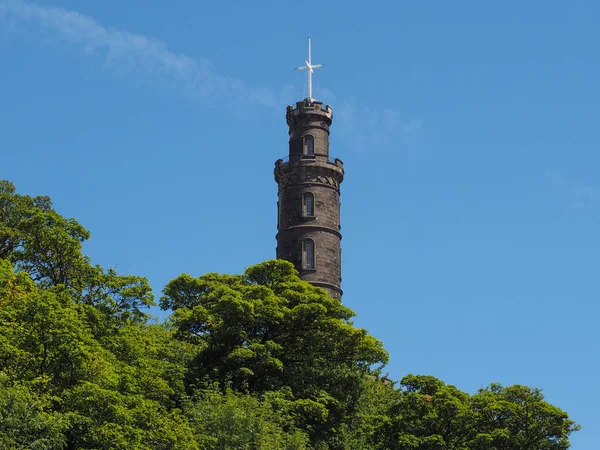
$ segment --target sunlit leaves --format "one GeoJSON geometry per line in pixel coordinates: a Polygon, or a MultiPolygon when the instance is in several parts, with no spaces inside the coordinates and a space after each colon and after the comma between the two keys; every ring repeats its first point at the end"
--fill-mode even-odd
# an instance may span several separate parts
{"type": "Polygon", "coordinates": [[[351,322],[355,313],[321,289],[299,279],[292,264],[277,259],[249,267],[242,275],[207,274],[197,278],[184,274],[167,283],[160,306],[173,312],[165,324],[149,324],[146,310],[155,300],[146,278],[124,274],[94,265],[82,252],[82,244],[90,235],[77,221],[57,214],[49,198],[18,195],[13,184],[0,180],[0,449],[292,449],[539,450],[565,450],[571,433],[579,428],[564,411],[546,402],[540,390],[519,385],[504,387],[495,383],[471,396],[431,376],[408,375],[397,386],[379,373],[388,357],[381,342],[351,322]]]}
{"type": "Polygon", "coordinates": [[[395,403],[391,408],[391,419],[385,427],[385,442],[389,449],[455,449],[478,450],[563,450],[569,447],[568,436],[579,427],[562,410],[547,403],[538,389],[516,385],[505,388],[497,384],[493,384],[471,396],[433,377],[408,375],[401,382],[402,388],[395,403]]]}
{"type": "Polygon", "coordinates": [[[295,270],[289,262],[278,260],[267,262],[248,268],[243,277],[226,275],[210,274],[195,279],[186,274],[174,279],[165,287],[161,305],[175,310],[171,319],[179,338],[198,346],[198,353],[190,368],[189,381],[211,379],[223,385],[229,382],[238,391],[262,394],[290,387],[297,408],[298,420],[313,431],[313,436],[326,435],[326,430],[349,414],[360,393],[360,383],[371,367],[385,364],[387,355],[380,342],[361,329],[355,328],[350,321],[354,313],[338,301],[329,297],[326,292],[299,279],[295,270]]]}
{"type": "Polygon", "coordinates": [[[56,412],[47,412],[48,406],[48,400],[37,395],[23,383],[11,381],[8,376],[0,372],[0,449],[23,449],[27,448],[45,450],[64,448],[66,441],[64,433],[68,425],[66,419],[56,412]]]}

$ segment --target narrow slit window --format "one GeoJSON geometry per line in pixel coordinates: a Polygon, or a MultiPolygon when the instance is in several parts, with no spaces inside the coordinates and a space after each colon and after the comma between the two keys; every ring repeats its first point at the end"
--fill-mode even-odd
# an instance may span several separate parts
{"type": "Polygon", "coordinates": [[[304,268],[312,271],[315,267],[315,260],[314,241],[311,239],[307,239],[303,241],[303,250],[304,268]]]}
{"type": "Polygon", "coordinates": [[[305,154],[308,156],[314,156],[314,140],[313,136],[309,135],[305,136],[305,154]]]}
{"type": "Polygon", "coordinates": [[[311,193],[305,193],[303,196],[303,215],[306,217],[314,217],[314,195],[311,193]]]}

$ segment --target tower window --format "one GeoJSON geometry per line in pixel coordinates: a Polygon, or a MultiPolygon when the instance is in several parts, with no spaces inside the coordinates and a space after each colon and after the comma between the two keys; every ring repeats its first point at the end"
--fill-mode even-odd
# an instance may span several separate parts
{"type": "Polygon", "coordinates": [[[310,156],[314,156],[314,137],[310,135],[308,135],[304,137],[304,147],[305,155],[310,156]]]}
{"type": "Polygon", "coordinates": [[[302,244],[303,262],[303,269],[314,270],[315,268],[315,254],[314,241],[311,239],[305,239],[302,244]]]}
{"type": "Polygon", "coordinates": [[[306,217],[314,217],[314,196],[312,193],[308,192],[303,195],[303,216],[306,217]]]}

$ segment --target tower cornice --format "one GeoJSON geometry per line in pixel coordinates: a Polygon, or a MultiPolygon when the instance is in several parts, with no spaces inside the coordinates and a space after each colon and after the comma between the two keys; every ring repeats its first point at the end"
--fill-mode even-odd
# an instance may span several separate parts
{"type": "Polygon", "coordinates": [[[296,161],[283,162],[281,159],[276,162],[274,172],[275,180],[281,189],[291,185],[303,184],[307,183],[324,185],[338,190],[344,178],[343,162],[336,158],[334,162],[311,159],[303,159],[296,161]]]}

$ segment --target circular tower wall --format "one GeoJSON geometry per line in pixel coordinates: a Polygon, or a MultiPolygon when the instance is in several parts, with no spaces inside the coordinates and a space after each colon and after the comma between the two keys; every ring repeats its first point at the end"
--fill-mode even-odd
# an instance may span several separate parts
{"type": "Polygon", "coordinates": [[[338,159],[329,161],[329,130],[332,120],[332,109],[328,106],[324,108],[321,102],[306,99],[296,104],[296,108],[288,107],[286,116],[289,129],[289,155],[287,161],[279,160],[275,163],[275,179],[278,184],[278,213],[277,258],[287,260],[293,263],[299,272],[301,278],[325,289],[331,297],[341,299],[341,261],[340,188],[344,176],[343,163],[338,159]]]}

